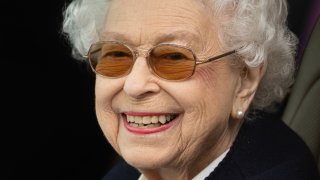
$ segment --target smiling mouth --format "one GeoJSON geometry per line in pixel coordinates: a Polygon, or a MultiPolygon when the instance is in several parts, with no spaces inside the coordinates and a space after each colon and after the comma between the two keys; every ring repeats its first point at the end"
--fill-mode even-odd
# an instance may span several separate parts
{"type": "Polygon", "coordinates": [[[127,122],[129,126],[136,128],[145,128],[143,129],[150,128],[155,128],[160,127],[169,123],[178,117],[178,114],[159,115],[144,115],[142,116],[125,114],[123,113],[122,115],[123,117],[127,122]]]}

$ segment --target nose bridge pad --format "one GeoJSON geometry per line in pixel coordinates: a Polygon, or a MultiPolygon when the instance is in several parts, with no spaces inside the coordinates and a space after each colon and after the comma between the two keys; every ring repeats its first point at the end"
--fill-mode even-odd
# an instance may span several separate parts
{"type": "MultiPolygon", "coordinates": [[[[140,51],[134,51],[135,58],[133,66],[135,64],[138,59],[140,58],[144,58],[146,64],[149,71],[149,72],[153,74],[154,73],[152,67],[150,63],[150,57],[152,49],[142,48],[141,47],[140,51]]],[[[133,67],[132,65],[132,69],[133,67]]]]}

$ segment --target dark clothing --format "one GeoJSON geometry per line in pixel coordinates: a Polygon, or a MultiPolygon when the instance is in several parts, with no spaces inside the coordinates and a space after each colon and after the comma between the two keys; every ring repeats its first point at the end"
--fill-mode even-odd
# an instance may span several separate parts
{"type": "MultiPolygon", "coordinates": [[[[302,140],[288,127],[280,120],[272,120],[259,119],[248,121],[243,124],[235,141],[224,159],[220,162],[218,166],[206,179],[211,180],[320,180],[319,175],[313,158],[310,151],[302,140]]],[[[110,179],[125,180],[137,180],[141,174],[138,171],[124,162],[119,162],[104,178],[104,180],[110,179]]]]}

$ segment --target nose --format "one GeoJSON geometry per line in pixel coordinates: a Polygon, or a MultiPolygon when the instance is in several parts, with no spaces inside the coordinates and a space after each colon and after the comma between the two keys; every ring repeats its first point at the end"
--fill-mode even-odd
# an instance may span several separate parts
{"type": "Polygon", "coordinates": [[[157,79],[150,71],[145,57],[138,57],[135,62],[132,68],[130,73],[127,76],[125,80],[124,87],[124,92],[130,97],[136,99],[140,99],[150,95],[155,94],[160,91],[160,87],[157,82],[157,79]]]}

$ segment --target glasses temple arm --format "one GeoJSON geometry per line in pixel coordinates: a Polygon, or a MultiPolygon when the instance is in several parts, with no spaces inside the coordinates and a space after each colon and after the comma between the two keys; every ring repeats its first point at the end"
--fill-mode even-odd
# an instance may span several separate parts
{"type": "Polygon", "coordinates": [[[103,48],[99,48],[95,50],[90,52],[90,51],[85,55],[82,56],[83,58],[88,59],[89,58],[89,54],[92,54],[97,52],[101,50],[103,48]]]}
{"type": "Polygon", "coordinates": [[[219,59],[226,56],[233,54],[237,52],[236,50],[232,50],[232,51],[227,52],[223,54],[210,58],[206,61],[199,61],[195,64],[202,64],[213,61],[217,59],[219,59]]]}

